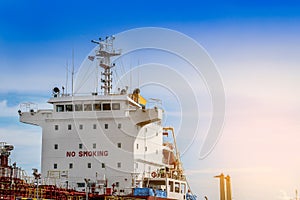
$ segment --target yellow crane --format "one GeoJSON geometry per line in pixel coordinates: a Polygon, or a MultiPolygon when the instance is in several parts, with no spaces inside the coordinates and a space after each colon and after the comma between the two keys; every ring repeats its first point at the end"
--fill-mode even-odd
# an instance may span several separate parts
{"type": "Polygon", "coordinates": [[[183,173],[183,169],[182,164],[180,158],[180,153],[179,153],[176,141],[175,132],[173,127],[163,127],[163,131],[167,131],[165,132],[171,131],[172,133],[173,140],[173,144],[175,149],[175,157],[174,172],[176,172],[178,178],[181,179],[185,179],[185,177],[183,173]]]}

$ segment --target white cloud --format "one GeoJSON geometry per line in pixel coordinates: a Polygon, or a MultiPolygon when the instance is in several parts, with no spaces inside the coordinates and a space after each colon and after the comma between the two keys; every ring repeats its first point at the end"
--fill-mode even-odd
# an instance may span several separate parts
{"type": "Polygon", "coordinates": [[[6,117],[17,116],[17,112],[19,108],[18,106],[9,107],[7,104],[7,100],[2,100],[4,101],[0,101],[0,117],[6,117]]]}
{"type": "Polygon", "coordinates": [[[24,169],[28,172],[33,168],[40,168],[41,148],[41,130],[37,127],[23,128],[25,127],[10,127],[8,128],[0,128],[1,142],[5,142],[10,144],[14,146],[14,150],[12,151],[10,159],[12,163],[16,162],[18,166],[24,169]]]}
{"type": "MultiPolygon", "coordinates": [[[[0,117],[14,117],[18,116],[18,113],[17,113],[20,108],[20,106],[19,105],[13,106],[8,106],[8,100],[3,100],[1,101],[0,102],[0,117]]],[[[50,109],[52,106],[50,104],[46,103],[46,100],[43,98],[42,97],[40,101],[39,99],[39,102],[36,102],[34,103],[38,105],[38,108],[46,109],[50,109]],[[44,101],[44,102],[40,102],[42,101],[44,101]]],[[[25,102],[20,102],[23,103],[25,102]]]]}

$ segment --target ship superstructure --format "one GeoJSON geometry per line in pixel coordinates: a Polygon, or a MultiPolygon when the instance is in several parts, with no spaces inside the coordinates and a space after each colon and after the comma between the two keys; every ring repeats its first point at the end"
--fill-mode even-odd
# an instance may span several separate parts
{"type": "Polygon", "coordinates": [[[111,68],[116,67],[110,58],[121,55],[121,51],[113,48],[114,37],[108,37],[104,40],[92,41],[98,45],[95,56],[89,56],[90,61],[97,59],[99,69],[102,69],[101,76],[103,95],[95,91],[89,95],[78,95],[61,93],[59,88],[54,88],[52,98],[47,102],[53,105],[53,109],[47,110],[39,110],[29,105],[26,106],[27,110],[20,110],[19,113],[21,122],[39,126],[42,128],[42,162],[41,171],[42,177],[48,184],[61,185],[79,190],[86,190],[87,184],[100,194],[132,194],[132,189],[151,185],[160,187],[161,191],[179,194],[171,197],[177,199],[184,199],[187,191],[187,187],[178,156],[171,144],[163,144],[163,137],[171,128],[162,127],[163,110],[158,107],[147,108],[146,101],[140,94],[140,90],[136,89],[130,94],[127,87],[116,93],[112,93],[112,75],[111,68]]]}

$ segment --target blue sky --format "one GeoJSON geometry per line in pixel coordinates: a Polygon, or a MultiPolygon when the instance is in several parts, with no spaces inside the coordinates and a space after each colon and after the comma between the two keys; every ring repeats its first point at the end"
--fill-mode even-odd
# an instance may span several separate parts
{"type": "Polygon", "coordinates": [[[95,1],[84,2],[76,1],[53,1],[49,2],[33,1],[1,1],[1,39],[12,44],[25,43],[37,43],[47,41],[72,38],[87,34],[93,35],[94,30],[105,30],[104,34],[114,31],[126,30],[132,28],[143,26],[152,26],[164,24],[171,26],[186,24],[209,22],[214,22],[228,20],[239,23],[243,20],[293,20],[299,16],[299,3],[296,1],[229,1],[225,2],[219,1],[131,1],[121,1],[107,5],[103,2],[95,1]]]}
{"type": "Polygon", "coordinates": [[[81,62],[94,46],[90,41],[99,37],[118,33],[133,28],[152,26],[170,28],[181,32],[193,38],[205,48],[216,64],[223,80],[226,94],[226,119],[222,136],[215,149],[210,156],[202,161],[192,156],[199,150],[197,145],[192,146],[183,157],[192,187],[200,198],[206,194],[211,199],[218,198],[218,182],[211,177],[221,172],[228,173],[232,176],[234,199],[291,199],[296,188],[300,189],[299,178],[300,159],[298,154],[299,150],[300,92],[299,88],[300,62],[300,1],[144,1],[121,1],[114,3],[99,1],[11,1],[0,0],[0,135],[0,139],[16,145],[12,159],[28,170],[40,163],[40,153],[41,129],[19,123],[17,113],[20,102],[29,101],[38,103],[40,108],[44,107],[53,87],[64,84],[66,60],[71,63],[73,48],[75,53],[75,68],[79,67],[81,62]]]}

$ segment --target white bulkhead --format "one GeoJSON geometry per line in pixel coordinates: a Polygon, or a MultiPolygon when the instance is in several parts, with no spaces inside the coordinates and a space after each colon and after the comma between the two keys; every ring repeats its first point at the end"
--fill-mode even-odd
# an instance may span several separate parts
{"type": "Polygon", "coordinates": [[[144,108],[135,102],[126,94],[113,95],[68,96],[60,95],[56,95],[47,102],[53,104],[53,110],[34,110],[20,113],[20,121],[26,123],[42,126],[42,175],[49,184],[53,184],[68,185],[69,188],[84,189],[84,179],[89,180],[90,184],[95,184],[100,191],[104,193],[106,188],[111,188],[119,192],[130,193],[132,188],[140,185],[143,178],[151,176],[151,172],[156,171],[159,167],[164,167],[162,150],[163,138],[161,122],[162,116],[162,110],[156,107],[149,109],[144,108]]]}

